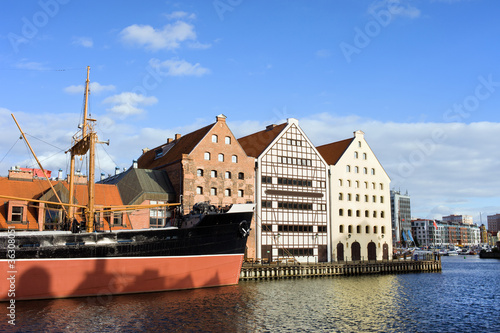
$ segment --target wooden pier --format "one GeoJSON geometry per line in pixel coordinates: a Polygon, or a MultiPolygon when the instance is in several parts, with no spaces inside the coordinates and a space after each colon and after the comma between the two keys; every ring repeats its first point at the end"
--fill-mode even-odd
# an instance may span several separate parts
{"type": "Polygon", "coordinates": [[[305,264],[291,263],[273,263],[269,264],[253,263],[244,263],[240,275],[240,280],[280,279],[287,278],[304,278],[315,277],[338,276],[348,276],[372,274],[395,274],[410,273],[441,272],[441,260],[400,260],[378,261],[348,262],[305,264]]]}

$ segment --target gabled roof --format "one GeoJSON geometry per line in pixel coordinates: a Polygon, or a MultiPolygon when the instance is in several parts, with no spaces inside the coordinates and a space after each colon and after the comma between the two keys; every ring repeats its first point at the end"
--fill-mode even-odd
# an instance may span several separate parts
{"type": "Polygon", "coordinates": [[[138,158],[138,164],[139,168],[154,169],[159,167],[182,159],[182,154],[189,154],[208,133],[216,123],[214,123],[183,136],[169,143],[164,144],[148,151],[138,158]],[[163,149],[163,156],[156,159],[156,153],[159,149],[163,149]]]}
{"type": "Polygon", "coordinates": [[[256,158],[262,154],[262,153],[281,132],[287,125],[287,122],[273,127],[269,126],[264,130],[238,139],[238,141],[248,156],[251,156],[256,158]]]}
{"type": "Polygon", "coordinates": [[[316,147],[318,151],[329,165],[335,165],[349,146],[354,139],[355,138],[347,139],[316,147]]]}
{"type": "Polygon", "coordinates": [[[162,170],[141,169],[135,168],[131,168],[125,172],[121,173],[121,177],[113,177],[108,180],[104,180],[101,182],[108,184],[115,184],[117,185],[124,204],[128,205],[135,204],[141,204],[145,199],[156,200],[168,200],[170,196],[174,196],[175,192],[173,188],[166,172],[162,170]]]}

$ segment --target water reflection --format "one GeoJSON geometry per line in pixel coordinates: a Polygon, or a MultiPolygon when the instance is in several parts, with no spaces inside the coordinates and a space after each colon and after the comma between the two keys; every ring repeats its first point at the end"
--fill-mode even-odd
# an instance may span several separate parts
{"type": "MultiPolygon", "coordinates": [[[[74,299],[20,302],[16,303],[17,327],[21,331],[64,331],[135,332],[158,331],[181,332],[400,332],[454,332],[467,331],[490,332],[497,331],[500,323],[500,261],[487,261],[470,257],[443,259],[443,273],[362,276],[251,282],[243,282],[236,286],[136,295],[91,297],[74,299]]],[[[0,324],[0,330],[12,329],[4,319],[0,324]]],[[[4,305],[0,309],[0,317],[5,318],[6,309],[4,305]]]]}

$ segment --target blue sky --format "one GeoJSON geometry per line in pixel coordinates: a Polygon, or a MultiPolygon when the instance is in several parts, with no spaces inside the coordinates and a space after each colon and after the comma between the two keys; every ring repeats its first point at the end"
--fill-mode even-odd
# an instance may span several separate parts
{"type": "Polygon", "coordinates": [[[0,22],[0,131],[0,175],[5,175],[12,165],[31,166],[24,144],[16,141],[19,134],[9,113],[15,113],[47,169],[67,171],[68,157],[58,152],[69,147],[82,107],[86,66],[91,66],[91,112],[99,121],[98,133],[101,140],[110,139],[111,145],[100,149],[99,171],[112,174],[115,166],[128,167],[145,147],[154,148],[176,133],[184,134],[213,122],[217,114],[224,113],[235,136],[240,137],[262,129],[266,124],[283,122],[293,116],[316,145],[352,137],[353,132],[360,129],[392,180],[392,187],[410,192],[414,217],[439,217],[449,214],[470,214],[478,224],[480,215],[500,213],[500,153],[498,147],[500,91],[500,25],[498,21],[500,2],[479,0],[417,1],[260,1],[238,0],[190,1],[100,1],[42,0],[37,1],[5,1],[0,22]]]}

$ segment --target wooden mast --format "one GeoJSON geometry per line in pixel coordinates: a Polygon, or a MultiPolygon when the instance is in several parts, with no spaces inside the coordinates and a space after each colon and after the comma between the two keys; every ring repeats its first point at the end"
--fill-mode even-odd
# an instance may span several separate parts
{"type": "MultiPolygon", "coordinates": [[[[85,213],[86,225],[86,232],[94,232],[94,215],[95,211],[94,204],[94,194],[95,186],[94,182],[95,174],[95,151],[95,144],[97,141],[97,134],[93,131],[93,127],[90,123],[96,120],[88,118],[89,77],[90,66],[87,66],[87,76],[85,90],[85,98],[83,122],[81,126],[81,138],[75,137],[75,143],[70,150],[71,154],[70,177],[69,189],[70,193],[70,203],[74,204],[74,199],[73,195],[74,191],[74,166],[75,156],[84,155],[89,151],[88,180],[87,178],[88,192],[88,205],[85,213]]],[[[74,214],[70,216],[74,218],[74,214]]]]}

